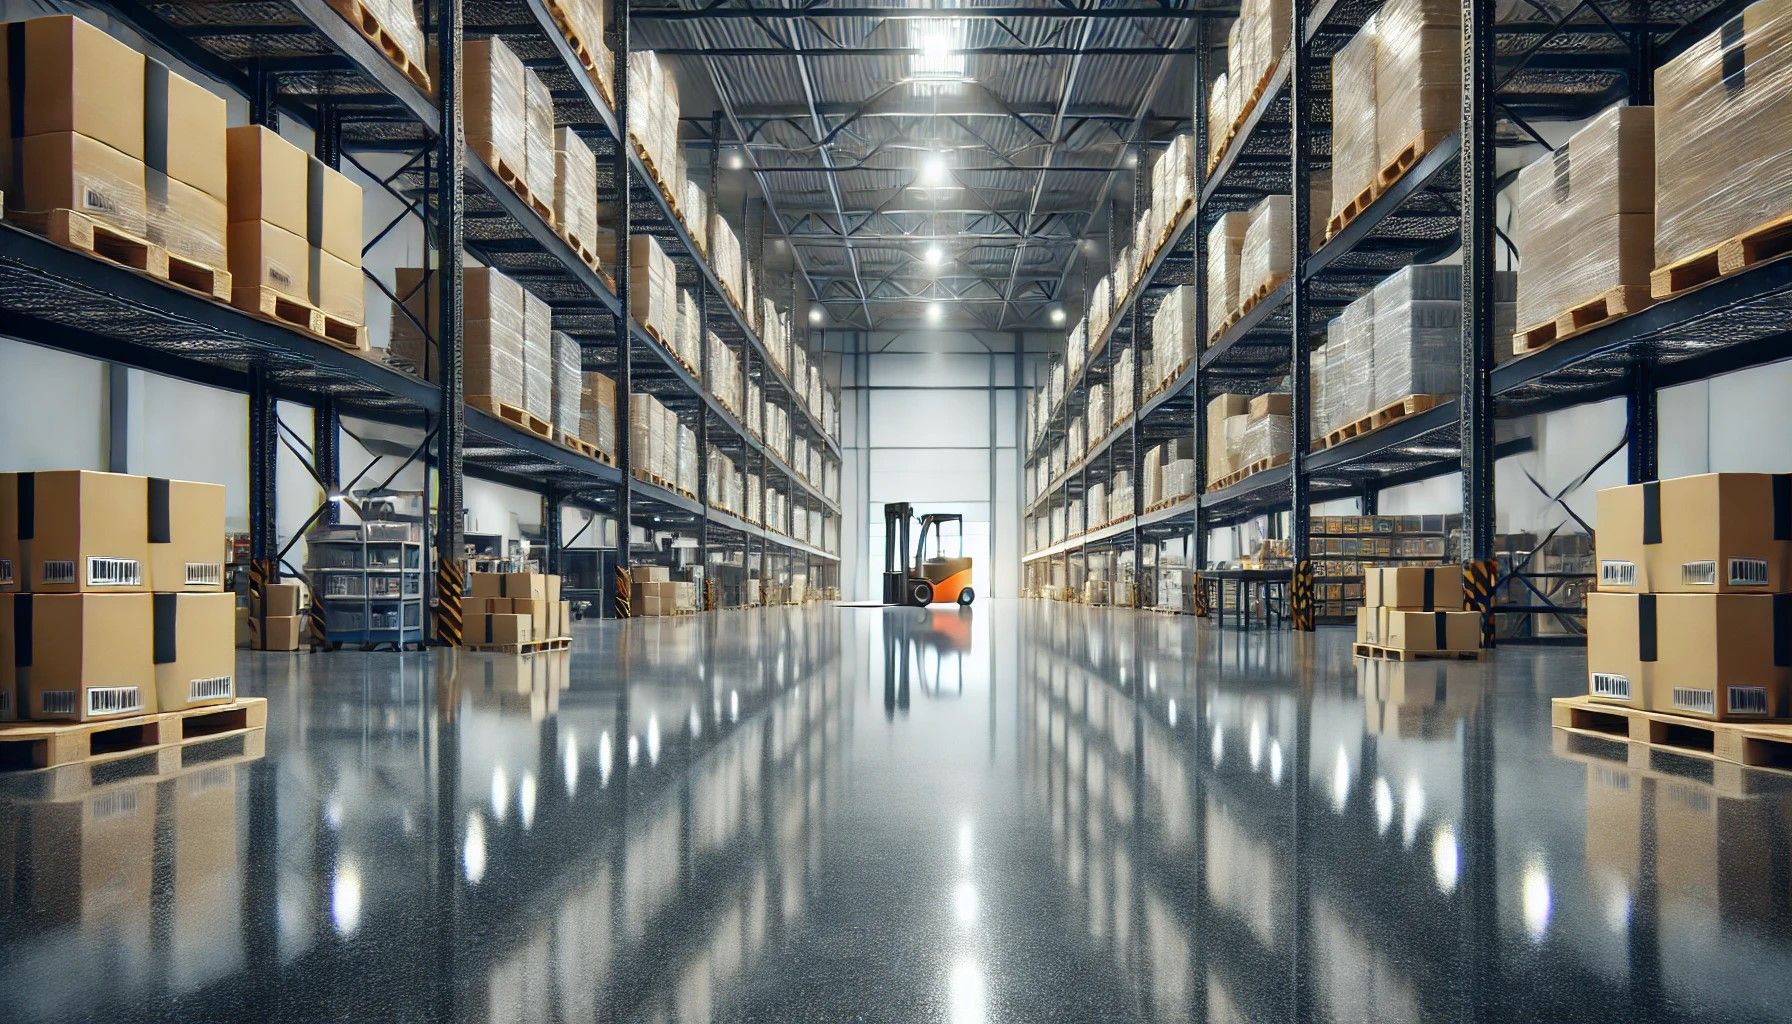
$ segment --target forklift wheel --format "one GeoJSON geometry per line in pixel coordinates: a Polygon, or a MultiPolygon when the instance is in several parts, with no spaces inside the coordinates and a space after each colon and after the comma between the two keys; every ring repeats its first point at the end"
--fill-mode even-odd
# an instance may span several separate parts
{"type": "Polygon", "coordinates": [[[965,587],[960,592],[957,599],[957,603],[961,606],[969,607],[974,600],[975,595],[973,589],[969,587],[965,587]]]}
{"type": "Polygon", "coordinates": [[[924,607],[932,603],[934,599],[934,592],[932,584],[925,580],[916,580],[911,584],[910,597],[912,603],[918,607],[924,607]]]}

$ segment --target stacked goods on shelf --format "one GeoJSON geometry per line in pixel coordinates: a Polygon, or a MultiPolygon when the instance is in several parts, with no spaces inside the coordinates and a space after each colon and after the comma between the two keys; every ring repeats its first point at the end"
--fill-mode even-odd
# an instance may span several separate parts
{"type": "MultiPolygon", "coordinates": [[[[503,406],[520,412],[525,409],[525,311],[531,298],[518,283],[491,268],[467,267],[463,273],[463,380],[467,404],[480,407],[503,406]]],[[[411,368],[432,382],[438,378],[439,366],[434,339],[440,321],[429,271],[417,268],[398,268],[395,273],[395,293],[405,300],[393,310],[389,354],[394,363],[411,368]]]]}
{"type": "Polygon", "coordinates": [[[742,476],[731,458],[718,448],[710,446],[705,466],[708,504],[738,516],[744,515],[744,485],[742,476]]]}
{"type": "Polygon", "coordinates": [[[1330,222],[1335,227],[1357,212],[1360,196],[1376,184],[1381,167],[1377,145],[1376,50],[1382,19],[1380,11],[1370,16],[1360,30],[1333,56],[1331,72],[1332,86],[1331,180],[1332,184],[1330,222]]]}
{"type": "MultiPolygon", "coordinates": [[[[552,190],[530,197],[530,184],[539,174],[529,173],[530,139],[530,79],[539,80],[503,40],[495,36],[468,40],[464,43],[462,101],[467,149],[485,162],[509,187],[546,208],[552,197],[552,190]]],[[[548,176],[553,173],[550,158],[548,176]]]]}
{"type": "Polygon", "coordinates": [[[1352,615],[1363,600],[1364,575],[1384,565],[1441,563],[1446,555],[1451,531],[1459,526],[1459,517],[1436,515],[1414,516],[1375,516],[1316,516],[1311,518],[1306,546],[1307,557],[1312,560],[1315,583],[1316,614],[1331,617],[1352,615]]]}
{"type": "Polygon", "coordinates": [[[629,237],[630,262],[629,285],[630,312],[635,320],[651,330],[667,348],[674,348],[678,334],[680,311],[676,266],[652,235],[638,234],[629,237]]]}
{"type": "Polygon", "coordinates": [[[1656,71],[1654,82],[1656,134],[1655,262],[1652,294],[1661,297],[1785,252],[1783,237],[1757,237],[1756,229],[1783,225],[1792,208],[1792,88],[1792,6],[1784,0],[1759,0],[1656,71]]]}
{"type": "Polygon", "coordinates": [[[1556,150],[1525,167],[1517,176],[1515,241],[1522,261],[1518,272],[1515,351],[1520,354],[1540,348],[1580,328],[1646,306],[1654,253],[1654,108],[1616,106],[1601,113],[1556,150]]]}
{"type": "Polygon", "coordinates": [[[1271,195],[1259,202],[1249,213],[1247,227],[1241,240],[1237,275],[1238,301],[1240,308],[1248,307],[1272,290],[1289,276],[1292,262],[1292,203],[1289,195],[1271,195]]]}
{"type": "Polygon", "coordinates": [[[1087,354],[1087,334],[1074,330],[1067,340],[1064,357],[1067,379],[1075,379],[1081,374],[1087,354]]]}
{"type": "Polygon", "coordinates": [[[1171,289],[1164,294],[1153,317],[1151,331],[1152,365],[1146,376],[1151,385],[1147,391],[1161,390],[1192,360],[1199,349],[1195,336],[1198,293],[1193,285],[1183,285],[1171,289]]]}
{"type": "Polygon", "coordinates": [[[1104,383],[1094,383],[1089,386],[1085,415],[1090,426],[1088,432],[1097,440],[1105,436],[1116,418],[1108,405],[1108,386],[1104,383]]]}
{"type": "Polygon", "coordinates": [[[680,423],[677,429],[676,470],[675,482],[679,489],[694,496],[698,490],[698,455],[696,431],[680,423]]]}
{"type": "Polygon", "coordinates": [[[541,424],[550,424],[553,416],[553,387],[554,367],[552,317],[551,308],[531,292],[523,291],[523,333],[524,409],[541,424]]]}
{"type": "Polygon", "coordinates": [[[1480,614],[1466,610],[1461,569],[1454,566],[1433,567],[1386,567],[1368,570],[1364,582],[1364,606],[1357,610],[1356,643],[1377,649],[1422,654],[1447,654],[1479,651],[1481,639],[1480,614]]]}
{"type": "Polygon", "coordinates": [[[738,415],[743,408],[742,376],[740,362],[734,351],[711,332],[706,337],[708,381],[710,390],[728,411],[738,415]]]}
{"type": "Polygon", "coordinates": [[[1211,84],[1206,101],[1210,138],[1216,141],[1209,147],[1208,170],[1212,169],[1224,154],[1232,126],[1236,119],[1231,85],[1232,77],[1229,71],[1220,71],[1211,84]]]}
{"type": "Polygon", "coordinates": [[[739,238],[719,209],[711,208],[708,214],[709,260],[731,301],[737,308],[744,309],[744,266],[739,238]]]}
{"type": "Polygon", "coordinates": [[[1207,304],[1209,343],[1217,339],[1235,318],[1240,306],[1240,268],[1244,239],[1250,223],[1250,215],[1241,210],[1223,214],[1210,230],[1208,238],[1207,304]]]}
{"type": "Polygon", "coordinates": [[[1082,459],[1087,453],[1089,449],[1084,416],[1080,414],[1071,420],[1067,429],[1067,457],[1073,461],[1082,459]]]}
{"type": "Polygon", "coordinates": [[[1112,303],[1113,297],[1110,277],[1104,276],[1096,285],[1092,293],[1086,317],[1086,335],[1091,353],[1096,353],[1106,344],[1108,337],[1107,333],[1113,308],[1112,303]]]}
{"type": "Polygon", "coordinates": [[[1134,352],[1130,346],[1120,352],[1113,364],[1113,379],[1116,383],[1111,390],[1110,401],[1112,408],[1112,421],[1117,423],[1131,416],[1134,410],[1134,352]]]}
{"type": "Polygon", "coordinates": [[[1238,18],[1228,38],[1227,67],[1227,88],[1230,94],[1227,104],[1228,120],[1214,122],[1216,138],[1229,136],[1236,124],[1249,114],[1260,94],[1266,81],[1274,72],[1290,42],[1290,10],[1288,5],[1270,0],[1245,0],[1240,7],[1238,18]]]}
{"type": "Polygon", "coordinates": [[[746,425],[750,433],[755,437],[764,440],[764,423],[765,405],[761,398],[761,388],[757,382],[750,379],[745,383],[746,405],[746,425]]]}
{"type": "Polygon", "coordinates": [[[762,474],[748,471],[744,480],[746,518],[749,522],[764,525],[764,496],[765,492],[762,474]]]}
{"type": "MultiPolygon", "coordinates": [[[[571,603],[561,600],[562,581],[560,576],[530,572],[474,572],[469,575],[469,595],[464,605],[466,627],[463,634],[464,647],[479,649],[491,646],[516,647],[570,640],[571,603]]],[[[524,649],[507,653],[531,653],[524,649]]]]}
{"type": "Polygon", "coordinates": [[[1792,618],[1785,613],[1792,588],[1792,533],[1785,525],[1792,514],[1792,476],[1778,474],[1714,473],[1604,489],[1597,493],[1595,539],[1600,589],[1587,597],[1589,696],[1635,709],[1713,720],[1783,718],[1792,712],[1792,660],[1784,655],[1792,641],[1792,618]]]}
{"type": "Polygon", "coordinates": [[[550,335],[552,410],[551,416],[555,439],[579,438],[582,425],[581,420],[585,382],[582,367],[582,351],[578,342],[565,332],[553,331],[550,335]]]}
{"type": "Polygon", "coordinates": [[[1135,492],[1131,473],[1123,469],[1117,469],[1113,473],[1109,496],[1108,515],[1103,518],[1104,522],[1132,516],[1135,512],[1135,492]]]}
{"type": "Polygon", "coordinates": [[[614,74],[614,58],[607,44],[604,29],[605,4],[600,0],[550,0],[547,8],[565,36],[578,52],[587,72],[604,91],[607,97],[614,74]]]}
{"type": "Polygon", "coordinates": [[[689,369],[696,370],[701,364],[702,324],[696,299],[689,290],[677,289],[678,317],[675,335],[670,339],[670,346],[675,354],[689,369]]]}
{"type": "Polygon", "coordinates": [[[222,485],[77,470],[0,473],[0,720],[85,721],[173,711],[234,699],[235,596],[223,590],[225,495],[222,485]]]}
{"type": "Polygon", "coordinates": [[[1235,456],[1240,469],[1247,469],[1267,461],[1272,464],[1288,457],[1292,450],[1291,396],[1286,393],[1271,393],[1254,397],[1249,402],[1246,420],[1235,456]]]}
{"type": "Polygon", "coordinates": [[[1087,531],[1089,522],[1085,515],[1085,505],[1082,497],[1069,501],[1067,512],[1067,522],[1068,532],[1067,536],[1072,537],[1080,536],[1087,531]]]}
{"type": "Polygon", "coordinates": [[[559,159],[556,150],[553,96],[545,82],[531,70],[524,70],[524,120],[525,168],[528,190],[535,202],[543,206],[551,223],[558,225],[553,219],[553,200],[559,159]]]}
{"type": "Polygon", "coordinates": [[[378,25],[378,44],[395,65],[427,92],[431,89],[430,77],[425,69],[428,46],[413,3],[409,0],[330,0],[330,6],[365,35],[371,35],[366,25],[366,16],[371,15],[378,25]],[[392,53],[388,46],[397,46],[398,54],[392,53]]]}
{"type": "Polygon", "coordinates": [[[627,115],[629,134],[675,202],[683,193],[683,184],[687,179],[685,160],[679,144],[680,99],[677,83],[668,65],[653,52],[644,50],[628,53],[630,80],[627,115]]]}
{"type": "Polygon", "coordinates": [[[1084,504],[1087,511],[1089,525],[1093,528],[1105,525],[1109,517],[1108,487],[1106,483],[1099,481],[1089,483],[1084,499],[1084,504]]]}
{"type": "Polygon", "coordinates": [[[607,456],[613,461],[618,457],[617,442],[616,390],[614,380],[601,372],[588,371],[581,374],[582,385],[580,398],[578,434],[581,440],[596,447],[599,452],[607,456]]]}
{"type": "Polygon", "coordinates": [[[562,125],[554,131],[554,175],[552,191],[552,207],[557,228],[586,259],[595,261],[598,236],[598,212],[595,155],[589,145],[568,126],[562,125]]]}
{"type": "Polygon", "coordinates": [[[1235,446],[1228,437],[1229,425],[1236,419],[1241,430],[1249,412],[1250,396],[1232,393],[1222,393],[1209,400],[1206,412],[1207,433],[1206,476],[1208,484],[1231,475],[1239,468],[1235,461],[1235,446]]]}

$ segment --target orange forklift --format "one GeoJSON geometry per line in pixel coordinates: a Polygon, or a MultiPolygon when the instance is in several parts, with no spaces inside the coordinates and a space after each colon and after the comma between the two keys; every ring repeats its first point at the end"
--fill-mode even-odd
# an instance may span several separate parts
{"type": "Polygon", "coordinates": [[[961,514],[928,513],[919,516],[919,537],[911,564],[907,562],[911,520],[915,519],[911,504],[905,502],[884,504],[886,541],[883,597],[885,604],[923,606],[938,603],[955,603],[961,606],[971,606],[975,596],[972,586],[972,560],[963,554],[963,524],[961,514]],[[957,557],[946,557],[943,551],[943,526],[949,523],[957,524],[957,557]],[[930,538],[932,542],[932,557],[928,556],[930,538]]]}

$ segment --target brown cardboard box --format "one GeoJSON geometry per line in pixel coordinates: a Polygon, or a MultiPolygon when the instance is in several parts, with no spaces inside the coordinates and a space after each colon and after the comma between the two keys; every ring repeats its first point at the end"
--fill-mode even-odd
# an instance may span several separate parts
{"type": "Polygon", "coordinates": [[[463,112],[467,147],[494,168],[500,163],[520,179],[526,173],[525,69],[515,52],[495,36],[466,40],[463,51],[463,112]]]}
{"type": "Polygon", "coordinates": [[[147,231],[147,201],[144,166],[140,159],[84,135],[66,132],[27,137],[20,144],[23,167],[18,208],[34,210],[71,209],[141,238],[147,231]]]}
{"type": "Polygon", "coordinates": [[[473,573],[471,579],[471,595],[475,597],[496,597],[547,600],[547,578],[541,573],[473,573]]]}
{"type": "Polygon", "coordinates": [[[1357,627],[1356,642],[1378,646],[1382,644],[1384,616],[1385,609],[1372,606],[1366,606],[1357,608],[1356,623],[1357,627]]]}
{"type": "Polygon", "coordinates": [[[1656,594],[1659,668],[1649,682],[1651,709],[1714,720],[1785,718],[1792,709],[1792,658],[1779,654],[1792,648],[1792,595],[1740,594],[1656,594]]]}
{"type": "Polygon", "coordinates": [[[307,241],[311,246],[359,269],[361,262],[363,239],[362,215],[363,199],[362,189],[349,178],[315,158],[307,156],[307,241]]]}
{"type": "MultiPolygon", "coordinates": [[[[298,616],[300,612],[302,585],[297,582],[276,582],[265,585],[266,615],[283,617],[298,616]]],[[[258,612],[252,600],[251,607],[252,614],[258,612]]]]}
{"type": "Polygon", "coordinates": [[[152,594],[153,633],[152,646],[157,709],[164,712],[230,701],[234,696],[234,623],[235,595],[226,593],[152,594]]]}
{"type": "Polygon", "coordinates": [[[1480,618],[1477,613],[1460,611],[1417,611],[1389,608],[1384,610],[1384,646],[1408,651],[1456,651],[1477,650],[1480,645],[1480,618]]]}
{"type": "Polygon", "coordinates": [[[228,255],[233,287],[237,289],[267,287],[288,298],[307,304],[312,302],[310,273],[311,251],[303,236],[268,222],[247,221],[230,223],[227,230],[228,255]]]}
{"type": "Polygon", "coordinates": [[[0,631],[0,690],[13,690],[26,712],[21,717],[50,720],[91,720],[157,712],[154,667],[151,660],[151,595],[144,593],[130,594],[13,594],[0,598],[7,628],[0,631]]]}
{"type": "Polygon", "coordinates": [[[661,582],[671,580],[669,567],[649,564],[636,564],[631,567],[631,574],[636,581],[643,582],[661,582]]]}
{"type": "MultiPolygon", "coordinates": [[[[260,124],[229,128],[226,135],[228,171],[229,219],[233,229],[240,224],[262,222],[280,228],[304,241],[308,234],[309,155],[260,124]]],[[[232,247],[237,243],[233,234],[232,247]]]]}
{"type": "Polygon", "coordinates": [[[531,636],[535,639],[550,639],[557,635],[551,631],[551,603],[545,599],[513,598],[508,600],[510,607],[509,614],[524,616],[529,620],[531,636]]]}
{"type": "Polygon", "coordinates": [[[1602,489],[1596,497],[1596,547],[1600,590],[1611,592],[1702,593],[1760,593],[1792,590],[1792,475],[1723,473],[1674,478],[1657,482],[1602,489]]]}
{"type": "Polygon", "coordinates": [[[174,72],[153,58],[145,58],[146,64],[143,160],[150,169],[224,204],[228,199],[227,110],[225,100],[205,87],[174,72]]]}
{"type": "Polygon", "coordinates": [[[168,249],[174,255],[219,270],[228,268],[228,228],[226,203],[198,189],[173,179],[151,175],[148,188],[147,225],[146,238],[168,249]]]}
{"type": "Polygon", "coordinates": [[[1252,397],[1249,401],[1247,408],[1248,415],[1254,419],[1270,415],[1285,416],[1292,416],[1292,395],[1287,393],[1275,392],[1252,397]]]}
{"type": "Polygon", "coordinates": [[[559,638],[570,638],[571,632],[572,617],[571,602],[563,600],[554,603],[555,627],[556,631],[554,635],[559,638]]]}
{"type": "Polygon", "coordinates": [[[469,620],[465,640],[469,644],[521,644],[533,642],[536,638],[533,628],[533,617],[528,614],[494,614],[480,615],[469,620]]]}
{"type": "Polygon", "coordinates": [[[12,563],[16,589],[46,593],[147,591],[149,547],[146,517],[148,486],[144,476],[65,470],[0,474],[0,560],[12,563]]]}
{"type": "Polygon", "coordinates": [[[1652,711],[1650,700],[1653,679],[1657,673],[1659,644],[1657,602],[1655,595],[1638,595],[1595,592],[1587,595],[1587,649],[1588,695],[1596,699],[1652,711]]]}
{"type": "Polygon", "coordinates": [[[303,616],[268,615],[264,623],[253,615],[250,622],[251,632],[262,631],[259,639],[252,638],[251,644],[254,649],[268,651],[296,651],[300,648],[307,619],[303,616]]]}
{"type": "Polygon", "coordinates": [[[1461,571],[1454,566],[1439,567],[1386,567],[1365,572],[1365,603],[1374,606],[1426,611],[1456,611],[1465,607],[1461,571]]]}
{"type": "MultiPolygon", "coordinates": [[[[310,252],[312,257],[311,291],[313,304],[327,315],[357,325],[365,324],[364,275],[358,263],[351,263],[338,258],[325,251],[313,248],[310,252]]],[[[366,350],[365,335],[363,331],[360,348],[366,350]]]]}
{"type": "Polygon", "coordinates": [[[150,477],[147,483],[148,589],[159,592],[222,592],[226,552],[225,525],[225,487],[218,484],[150,477]]]}
{"type": "MultiPolygon", "coordinates": [[[[0,49],[0,110],[20,110],[23,122],[20,137],[76,132],[140,161],[144,143],[144,56],[78,17],[58,14],[5,25],[8,39],[0,49]],[[27,54],[22,73],[8,65],[8,52],[27,54]],[[23,78],[24,97],[11,96],[11,83],[23,78]]],[[[0,150],[0,175],[9,174],[13,163],[10,149],[0,150]]],[[[0,130],[0,146],[10,145],[12,132],[0,130]]]]}

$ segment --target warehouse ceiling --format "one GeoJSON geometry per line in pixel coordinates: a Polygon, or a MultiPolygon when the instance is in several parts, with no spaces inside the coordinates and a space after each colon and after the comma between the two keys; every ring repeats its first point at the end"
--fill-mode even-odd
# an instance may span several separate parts
{"type": "MultiPolygon", "coordinates": [[[[719,124],[723,205],[738,223],[740,196],[766,200],[766,260],[790,259],[800,293],[819,296],[828,326],[891,329],[924,326],[1019,330],[1057,326],[1056,310],[1075,320],[1087,260],[1091,279],[1106,273],[1106,224],[1112,208],[1124,234],[1132,225],[1132,168],[1188,125],[1193,100],[1192,53],[1202,15],[1236,12],[1236,5],[1178,4],[1009,0],[1001,6],[939,8],[939,4],[791,6],[741,0],[683,0],[678,7],[634,6],[631,47],[665,54],[679,71],[686,141],[706,145],[712,125],[719,124]]],[[[692,149],[693,177],[701,182],[700,150],[692,149]]]]}

